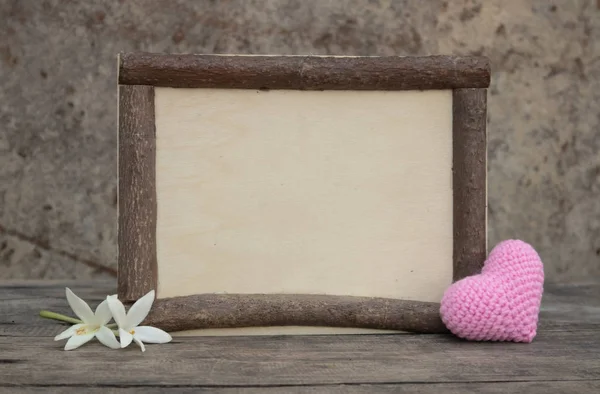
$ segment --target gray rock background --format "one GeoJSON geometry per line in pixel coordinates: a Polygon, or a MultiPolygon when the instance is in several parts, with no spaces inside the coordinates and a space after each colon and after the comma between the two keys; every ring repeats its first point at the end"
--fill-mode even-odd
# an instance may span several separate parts
{"type": "Polygon", "coordinates": [[[489,227],[490,246],[505,238],[519,238],[533,244],[545,260],[547,281],[583,280],[600,274],[600,2],[593,0],[555,1],[539,0],[413,1],[409,0],[331,1],[290,0],[286,1],[196,1],[106,0],[98,1],[0,0],[0,278],[86,278],[112,275],[116,266],[116,54],[121,51],[370,55],[482,54],[492,59],[493,75],[489,96],[489,227]]]}

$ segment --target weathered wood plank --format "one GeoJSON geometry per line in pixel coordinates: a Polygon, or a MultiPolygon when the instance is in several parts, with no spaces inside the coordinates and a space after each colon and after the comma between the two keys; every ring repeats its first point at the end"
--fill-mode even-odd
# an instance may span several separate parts
{"type": "Polygon", "coordinates": [[[185,88],[289,89],[322,90],[344,89],[359,90],[411,90],[473,88],[488,88],[490,81],[490,61],[484,57],[430,56],[414,57],[332,57],[310,56],[236,56],[181,54],[125,53],[120,55],[119,72],[119,84],[185,88]]]}
{"type": "Polygon", "coordinates": [[[399,383],[448,383],[569,380],[600,380],[600,331],[570,331],[541,332],[533,344],[464,342],[448,335],[393,335],[258,337],[211,337],[175,338],[172,343],[161,345],[148,345],[145,354],[134,346],[123,350],[112,351],[96,342],[71,352],[61,351],[61,345],[50,338],[14,337],[0,341],[2,371],[0,385],[29,384],[33,382],[49,382],[64,385],[100,385],[110,381],[112,385],[251,386],[399,383]]]}
{"type": "MultiPolygon", "coordinates": [[[[0,336],[54,336],[64,328],[60,323],[39,318],[39,311],[45,309],[73,316],[66,301],[65,294],[65,287],[69,287],[78,295],[90,303],[94,309],[107,295],[116,293],[116,284],[110,281],[92,282],[55,281],[49,282],[14,282],[0,282],[0,297],[3,301],[0,305],[0,336]]],[[[571,330],[600,330],[600,283],[593,282],[579,285],[546,285],[540,316],[540,331],[571,330]]]]}
{"type": "Polygon", "coordinates": [[[600,388],[600,295],[600,283],[580,285],[546,285],[540,331],[532,344],[464,342],[449,335],[401,335],[230,337],[176,337],[172,343],[164,345],[149,345],[145,354],[135,347],[119,351],[112,351],[95,342],[73,352],[62,352],[62,344],[49,338],[64,328],[60,324],[36,317],[41,308],[70,314],[63,290],[67,285],[93,306],[115,291],[115,283],[31,282],[5,282],[0,290],[0,361],[0,391],[5,392],[67,392],[94,391],[110,392],[129,388],[125,392],[164,392],[167,388],[179,392],[218,392],[222,393],[275,392],[325,392],[374,393],[378,392],[459,393],[470,391],[495,393],[508,392],[546,393],[561,392],[597,392],[600,388]]]}
{"type": "Polygon", "coordinates": [[[103,384],[99,387],[79,386],[48,386],[34,387],[30,386],[22,387],[3,387],[4,392],[25,394],[30,393],[80,393],[84,391],[89,394],[102,393],[122,393],[131,394],[138,393],[151,394],[169,392],[186,393],[246,394],[261,393],[269,394],[274,393],[309,393],[313,394],[326,393],[370,394],[381,393],[450,394],[463,394],[467,392],[472,392],[493,394],[516,393],[538,394],[571,393],[595,393],[600,392],[600,381],[595,381],[572,381],[562,382],[558,381],[538,382],[499,382],[477,383],[437,384],[420,383],[416,384],[370,384],[348,385],[328,385],[312,386],[308,385],[294,386],[256,387],[203,387],[199,386],[189,387],[171,387],[163,385],[159,386],[115,387],[108,384],[103,384]]]}

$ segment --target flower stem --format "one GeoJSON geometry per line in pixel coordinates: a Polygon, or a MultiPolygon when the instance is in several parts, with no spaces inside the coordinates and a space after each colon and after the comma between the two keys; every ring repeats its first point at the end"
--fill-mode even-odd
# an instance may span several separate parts
{"type": "Polygon", "coordinates": [[[60,314],[44,310],[40,311],[40,316],[44,318],[57,320],[66,322],[74,324],[81,324],[82,322],[81,320],[73,318],[60,314]]]}
{"type": "Polygon", "coordinates": [[[115,323],[110,323],[112,324],[107,324],[106,327],[111,329],[116,328],[119,326],[115,323]]]}

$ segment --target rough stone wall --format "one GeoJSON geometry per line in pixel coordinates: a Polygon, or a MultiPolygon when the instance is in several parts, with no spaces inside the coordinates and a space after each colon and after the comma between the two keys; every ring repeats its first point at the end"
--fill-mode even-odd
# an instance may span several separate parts
{"type": "Polygon", "coordinates": [[[0,278],[85,278],[109,275],[116,267],[116,53],[137,50],[161,52],[375,55],[483,54],[491,58],[494,76],[489,93],[489,226],[490,246],[505,238],[521,238],[535,245],[544,259],[548,281],[580,280],[600,273],[600,4],[593,0],[555,1],[540,0],[412,1],[240,0],[236,1],[112,0],[92,1],[0,0],[0,207],[0,278]]]}

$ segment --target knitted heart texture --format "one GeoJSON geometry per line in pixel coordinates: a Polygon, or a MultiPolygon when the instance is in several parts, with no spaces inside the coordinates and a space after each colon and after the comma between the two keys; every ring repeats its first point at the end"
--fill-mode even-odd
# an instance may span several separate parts
{"type": "Polygon", "coordinates": [[[530,343],[536,335],[543,289],[544,275],[543,264],[538,254],[531,245],[519,240],[506,240],[494,247],[484,264],[481,273],[464,278],[451,285],[445,292],[441,302],[440,315],[447,328],[456,336],[470,341],[506,341],[530,343]]]}

